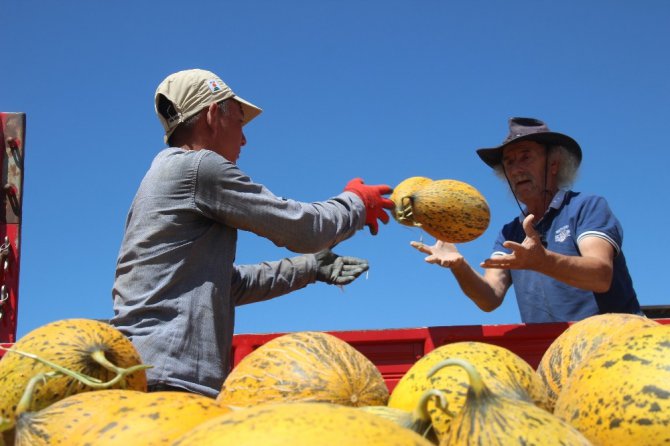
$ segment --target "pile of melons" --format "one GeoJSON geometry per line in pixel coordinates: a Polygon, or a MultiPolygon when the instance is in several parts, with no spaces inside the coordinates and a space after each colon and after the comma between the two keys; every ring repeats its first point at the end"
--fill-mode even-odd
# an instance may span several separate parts
{"type": "Polygon", "coordinates": [[[518,355],[504,348],[484,342],[456,342],[437,347],[413,364],[390,393],[378,368],[360,352],[336,336],[321,332],[297,332],[278,336],[247,355],[229,374],[216,399],[183,392],[146,392],[145,368],[129,341],[107,323],[81,319],[61,321],[40,328],[20,339],[0,361],[0,445],[233,445],[237,446],[308,445],[406,445],[419,446],[442,445],[670,445],[670,327],[640,316],[611,314],[592,317],[573,324],[551,344],[536,371],[518,355]]]}

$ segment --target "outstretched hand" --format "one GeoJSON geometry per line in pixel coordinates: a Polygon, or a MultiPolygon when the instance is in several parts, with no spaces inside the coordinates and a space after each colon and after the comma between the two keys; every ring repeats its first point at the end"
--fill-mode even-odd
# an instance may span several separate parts
{"type": "Polygon", "coordinates": [[[392,188],[387,185],[366,185],[361,178],[355,178],[347,183],[344,190],[354,193],[360,197],[364,204],[366,209],[366,214],[365,223],[372,235],[376,235],[378,231],[378,220],[385,224],[389,222],[390,218],[385,209],[393,209],[395,205],[392,200],[383,196],[392,193],[392,188]]]}
{"type": "Polygon", "coordinates": [[[436,264],[448,268],[450,268],[459,264],[463,261],[463,257],[459,252],[454,244],[445,242],[438,240],[434,245],[430,246],[424,244],[420,242],[412,241],[410,245],[421,252],[429,255],[424,260],[428,263],[436,264]]]}
{"type": "Polygon", "coordinates": [[[319,252],[315,254],[317,266],[317,272],[316,279],[329,284],[344,285],[351,283],[364,272],[370,268],[367,260],[354,257],[340,256],[328,249],[319,252]]]}
{"type": "Polygon", "coordinates": [[[526,236],[522,243],[518,243],[506,240],[503,244],[504,247],[513,250],[510,254],[496,256],[485,260],[480,265],[485,268],[508,269],[522,269],[537,270],[546,258],[547,252],[542,243],[540,235],[535,229],[533,225],[534,219],[534,215],[530,214],[523,220],[523,228],[526,236]]]}

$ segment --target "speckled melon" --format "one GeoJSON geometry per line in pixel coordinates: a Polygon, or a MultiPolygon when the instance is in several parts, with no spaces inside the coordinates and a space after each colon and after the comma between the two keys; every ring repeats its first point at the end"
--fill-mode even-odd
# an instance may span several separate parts
{"type": "MultiPolygon", "coordinates": [[[[119,331],[107,323],[86,319],[67,319],[54,322],[41,326],[25,335],[14,344],[13,349],[33,354],[66,368],[103,381],[109,381],[118,374],[94,360],[93,356],[102,353],[108,362],[118,367],[125,368],[141,365],[141,359],[131,342],[119,331]]],[[[0,360],[0,420],[4,430],[11,428],[14,422],[17,406],[25,391],[28,382],[37,374],[54,372],[52,368],[33,359],[13,352],[9,351],[0,360]]],[[[38,383],[33,397],[25,410],[30,411],[37,411],[67,396],[91,390],[91,388],[68,376],[60,375],[38,383]]],[[[116,384],[112,388],[124,388],[143,391],[147,389],[146,375],[144,370],[136,370],[116,384]]]]}
{"type": "Polygon", "coordinates": [[[553,411],[556,400],[561,390],[572,374],[588,357],[591,353],[606,345],[618,336],[630,334],[639,329],[647,328],[660,325],[656,321],[641,316],[630,314],[604,314],[589,317],[573,324],[554,340],[544,354],[537,368],[537,373],[544,384],[547,395],[548,410],[553,411]]]}
{"type": "Polygon", "coordinates": [[[103,446],[126,445],[156,446],[169,444],[177,438],[207,420],[230,412],[232,409],[217,403],[214,399],[199,395],[185,392],[160,392],[148,393],[136,391],[115,389],[81,393],[63,399],[37,412],[27,412],[18,417],[16,427],[16,439],[15,446],[103,446]]]}
{"type": "Polygon", "coordinates": [[[419,224],[427,233],[440,240],[451,243],[462,243],[471,241],[483,234],[488,227],[490,220],[490,212],[488,204],[482,194],[474,187],[464,182],[448,179],[434,181],[412,194],[410,199],[411,201],[413,221],[419,224]]]}
{"type": "Polygon", "coordinates": [[[637,330],[627,337],[619,337],[609,343],[607,347],[594,352],[584,364],[574,372],[563,388],[557,399],[554,414],[573,425],[595,445],[612,446],[653,446],[670,444],[670,326],[659,324],[658,326],[637,330]]]}
{"type": "Polygon", "coordinates": [[[413,194],[423,187],[432,182],[432,179],[421,176],[416,176],[405,179],[393,188],[393,191],[389,198],[394,202],[395,206],[391,212],[395,220],[401,224],[408,226],[415,226],[416,224],[412,216],[411,197],[413,194]]]}
{"type": "Polygon", "coordinates": [[[452,358],[436,365],[432,371],[436,371],[448,366],[456,366],[461,368],[467,373],[469,381],[466,400],[462,408],[451,421],[450,429],[439,444],[445,446],[515,446],[541,445],[546,446],[590,446],[590,442],[576,429],[569,424],[545,410],[528,401],[494,393],[484,383],[481,375],[474,366],[467,361],[456,358],[452,358]]]}
{"type": "MultiPolygon", "coordinates": [[[[499,346],[481,342],[472,341],[446,344],[431,351],[420,359],[405,373],[391,393],[388,406],[408,410],[413,410],[422,396],[427,390],[434,389],[440,390],[446,396],[449,411],[456,413],[462,408],[465,402],[469,380],[467,373],[459,368],[451,367],[443,369],[429,379],[428,372],[437,364],[446,359],[460,358],[473,364],[482,376],[487,386],[497,394],[530,401],[543,407],[544,393],[541,382],[534,370],[524,359],[509,350],[499,346]]],[[[446,434],[452,417],[438,408],[434,402],[429,402],[428,407],[437,436],[441,438],[446,434]]]]}
{"type": "Polygon", "coordinates": [[[438,401],[440,406],[446,405],[447,401],[443,394],[437,390],[432,389],[427,391],[422,395],[418,404],[412,411],[388,406],[389,405],[365,406],[359,407],[359,409],[392,421],[401,426],[416,432],[429,440],[433,443],[438,444],[437,434],[433,428],[431,416],[428,410],[428,405],[431,400],[438,401]]]}
{"type": "Polygon", "coordinates": [[[184,435],[171,446],[261,446],[405,446],[432,446],[431,442],[412,431],[399,426],[395,423],[356,408],[327,403],[314,403],[297,402],[289,403],[266,404],[240,410],[209,420],[184,435]]]}
{"type": "Polygon", "coordinates": [[[243,358],[227,377],[217,398],[223,404],[237,406],[249,406],[263,403],[296,401],[334,403],[351,406],[384,405],[388,399],[388,389],[381,374],[374,364],[360,352],[344,341],[327,333],[306,331],[286,334],[273,339],[243,358]]]}

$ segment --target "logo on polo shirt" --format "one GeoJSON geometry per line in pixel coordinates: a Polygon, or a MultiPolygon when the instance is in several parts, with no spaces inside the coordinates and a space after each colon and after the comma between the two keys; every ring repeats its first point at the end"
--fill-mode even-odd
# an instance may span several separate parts
{"type": "Polygon", "coordinates": [[[568,239],[571,235],[570,230],[568,225],[565,225],[558,229],[555,233],[555,242],[560,243],[561,243],[568,239]]]}

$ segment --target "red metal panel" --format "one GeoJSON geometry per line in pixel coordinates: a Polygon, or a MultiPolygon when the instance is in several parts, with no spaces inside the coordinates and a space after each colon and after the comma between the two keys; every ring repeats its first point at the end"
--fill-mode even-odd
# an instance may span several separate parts
{"type": "MultiPolygon", "coordinates": [[[[446,326],[400,329],[353,331],[330,331],[329,333],[349,343],[367,357],[378,367],[391,392],[399,380],[416,361],[436,347],[456,342],[471,341],[485,342],[507,348],[526,360],[533,368],[537,367],[544,353],[553,340],[569,327],[569,323],[543,324],[476,325],[462,326],[446,326]]],[[[232,354],[233,366],[237,365],[242,358],[268,341],[285,333],[271,333],[269,334],[238,334],[234,336],[232,354]]],[[[659,323],[670,324],[670,319],[656,319],[659,323]]]]}
{"type": "Polygon", "coordinates": [[[503,347],[508,349],[525,359],[533,368],[537,367],[542,356],[552,341],[568,327],[569,323],[553,323],[549,324],[523,324],[439,327],[433,328],[433,337],[436,347],[455,342],[474,341],[485,342],[503,347]]]}
{"type": "Polygon", "coordinates": [[[0,342],[10,343],[16,340],[19,280],[20,253],[21,217],[23,190],[23,170],[25,131],[25,113],[0,113],[0,139],[2,143],[0,154],[1,175],[0,194],[2,201],[0,216],[0,342]]]}

